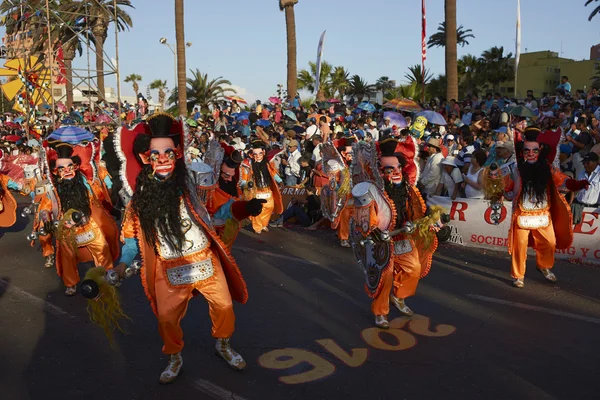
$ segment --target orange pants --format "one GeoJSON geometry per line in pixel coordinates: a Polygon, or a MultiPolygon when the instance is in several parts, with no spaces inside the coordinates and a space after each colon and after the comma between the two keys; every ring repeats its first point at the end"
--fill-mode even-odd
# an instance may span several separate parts
{"type": "Polygon", "coordinates": [[[92,242],[79,247],[78,254],[74,254],[69,246],[61,241],[57,241],[57,246],[58,250],[56,263],[58,275],[63,279],[63,284],[67,287],[76,286],[80,279],[77,266],[79,262],[89,261],[90,255],[96,267],[103,267],[108,270],[113,268],[113,259],[108,242],[97,226],[91,229],[95,229],[96,237],[92,242]]]}
{"type": "Polygon", "coordinates": [[[544,269],[549,269],[553,267],[555,259],[556,239],[551,219],[548,227],[532,230],[528,230],[519,228],[516,223],[513,227],[513,242],[512,257],[511,276],[515,279],[523,279],[525,274],[526,269],[527,251],[530,233],[532,236],[536,253],[536,262],[538,267],[544,269]]]}
{"type": "Polygon", "coordinates": [[[388,269],[381,278],[383,282],[381,291],[377,297],[372,302],[371,308],[374,315],[387,315],[389,312],[389,298],[393,287],[393,295],[398,298],[404,299],[415,294],[421,273],[421,266],[418,255],[418,252],[413,241],[411,240],[413,250],[407,253],[400,255],[394,255],[394,261],[393,268],[388,269]]]}
{"type": "Polygon", "coordinates": [[[214,269],[214,275],[206,280],[197,282],[193,285],[179,288],[170,286],[167,281],[164,273],[157,273],[155,285],[158,322],[160,334],[164,344],[162,351],[166,354],[175,354],[181,351],[184,345],[182,329],[180,323],[185,314],[194,289],[198,290],[206,299],[209,305],[209,313],[212,323],[212,336],[216,338],[230,338],[234,332],[235,318],[231,297],[225,276],[218,258],[213,254],[212,258],[214,269]]]}
{"type": "Polygon", "coordinates": [[[353,211],[353,207],[349,206],[345,206],[340,213],[338,229],[337,230],[337,235],[339,240],[349,240],[350,221],[353,211]]]}
{"type": "Polygon", "coordinates": [[[52,241],[52,237],[51,235],[47,235],[45,236],[40,236],[39,238],[42,249],[43,255],[43,257],[47,257],[53,254],[54,254],[54,247],[52,241]]]}
{"type": "Polygon", "coordinates": [[[267,191],[271,194],[269,198],[266,198],[267,202],[263,204],[262,213],[256,217],[250,217],[251,223],[252,223],[252,227],[255,232],[261,232],[263,228],[268,227],[270,220],[274,210],[274,202],[273,195],[270,189],[268,189],[259,191],[259,193],[266,192],[267,191]]]}

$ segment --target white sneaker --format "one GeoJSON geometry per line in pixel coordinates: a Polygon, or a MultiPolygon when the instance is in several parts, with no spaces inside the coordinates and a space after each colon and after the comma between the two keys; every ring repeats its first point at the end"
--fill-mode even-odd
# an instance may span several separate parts
{"type": "Polygon", "coordinates": [[[375,325],[380,328],[384,329],[388,329],[389,327],[389,323],[386,316],[380,315],[376,315],[375,318],[375,325]]]}
{"type": "Polygon", "coordinates": [[[341,246],[346,248],[350,248],[351,246],[348,240],[341,240],[340,243],[341,246]]]}
{"type": "Polygon", "coordinates": [[[70,296],[71,296],[75,295],[76,291],[76,286],[70,286],[72,287],[67,287],[65,290],[65,295],[70,296]]]}
{"type": "Polygon", "coordinates": [[[407,316],[413,316],[414,312],[405,304],[405,300],[403,299],[397,298],[393,295],[390,295],[390,299],[393,305],[403,314],[407,316]]]}
{"type": "Polygon", "coordinates": [[[513,286],[517,287],[518,288],[524,288],[524,280],[522,279],[517,279],[513,281],[513,286]]]}
{"type": "Polygon", "coordinates": [[[229,343],[229,338],[223,338],[221,339],[217,339],[215,347],[217,355],[221,356],[232,368],[238,370],[242,370],[246,367],[246,363],[242,357],[236,352],[232,349],[229,343]]]}
{"type": "Polygon", "coordinates": [[[557,282],[557,278],[553,272],[552,273],[550,269],[547,269],[537,268],[543,275],[546,280],[550,282],[555,283],[557,282]]]}
{"type": "Polygon", "coordinates": [[[160,376],[159,381],[160,384],[169,384],[175,381],[181,371],[183,365],[183,361],[181,353],[171,354],[170,357],[169,362],[167,366],[160,376]]]}

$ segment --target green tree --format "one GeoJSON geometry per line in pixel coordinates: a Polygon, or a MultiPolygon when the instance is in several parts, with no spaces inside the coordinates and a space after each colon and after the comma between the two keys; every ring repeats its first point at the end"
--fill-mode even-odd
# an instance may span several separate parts
{"type": "Polygon", "coordinates": [[[512,53],[505,55],[503,47],[493,47],[483,52],[480,58],[480,62],[483,64],[482,73],[482,77],[486,83],[491,84],[494,91],[498,91],[499,89],[500,83],[507,81],[514,80],[514,68],[510,60],[512,57],[512,53]]]}
{"type": "Polygon", "coordinates": [[[440,98],[445,97],[447,88],[447,80],[445,75],[440,74],[429,82],[426,88],[427,94],[430,99],[436,97],[440,98]]]}
{"type": "MultiPolygon", "coordinates": [[[[427,43],[429,48],[436,47],[446,47],[446,35],[445,22],[441,22],[438,27],[438,31],[432,35],[430,37],[427,43]]],[[[463,47],[470,44],[467,39],[476,37],[472,33],[472,29],[464,29],[463,25],[460,25],[457,29],[457,45],[461,45],[463,47]]]]}
{"type": "Polygon", "coordinates": [[[464,94],[468,92],[472,93],[478,85],[482,83],[482,73],[484,65],[481,60],[474,56],[469,54],[464,56],[458,60],[458,65],[459,87],[464,94]]]}
{"type": "Polygon", "coordinates": [[[331,74],[331,90],[334,96],[335,96],[342,101],[344,100],[345,94],[349,86],[349,82],[350,76],[349,72],[342,66],[336,66],[331,74]]]}
{"type": "MultiPolygon", "coordinates": [[[[323,101],[321,99],[333,97],[334,93],[332,93],[332,73],[333,69],[332,65],[325,61],[324,60],[321,64],[319,93],[317,93],[317,101],[323,101]]],[[[309,62],[309,70],[303,69],[298,73],[298,88],[307,90],[314,93],[316,89],[316,63],[312,62],[309,62]]]]}
{"type": "Polygon", "coordinates": [[[151,90],[158,90],[158,100],[162,111],[165,107],[166,92],[167,88],[167,81],[158,79],[151,82],[149,86],[151,90]]]}
{"type": "Polygon", "coordinates": [[[356,97],[359,103],[363,101],[364,97],[367,97],[370,101],[370,97],[376,94],[376,90],[375,85],[368,84],[368,82],[356,74],[351,77],[348,90],[347,90],[346,94],[351,96],[356,97]]]}
{"type": "Polygon", "coordinates": [[[297,92],[297,63],[296,59],[297,53],[295,16],[294,6],[298,3],[298,0],[278,0],[280,10],[285,12],[287,45],[287,92],[289,98],[294,98],[297,92]]]}
{"type": "Polygon", "coordinates": [[[382,92],[383,97],[385,98],[388,91],[394,88],[394,83],[386,76],[381,76],[377,81],[375,85],[376,89],[382,92]]]}
{"type": "MultiPolygon", "coordinates": [[[[588,21],[591,21],[592,19],[596,14],[600,13],[600,5],[597,5],[591,13],[588,19],[588,21]]],[[[587,2],[585,4],[586,7],[590,4],[595,1],[597,2],[600,1],[600,0],[587,0],[587,2]]]]}
{"type": "MultiPolygon", "coordinates": [[[[195,105],[199,105],[203,113],[207,112],[210,105],[212,105],[224,99],[225,96],[237,93],[231,86],[231,81],[224,79],[220,76],[215,79],[210,80],[206,74],[202,74],[199,69],[194,70],[190,70],[192,76],[187,79],[186,93],[187,101],[187,106],[186,108],[188,113],[192,111],[195,105]]],[[[175,89],[167,101],[171,104],[177,104],[178,100],[178,89],[175,89]]]]}
{"type": "Polygon", "coordinates": [[[143,79],[141,75],[133,73],[129,75],[125,78],[124,82],[128,83],[132,83],[132,86],[136,97],[139,93],[139,88],[138,81],[140,81],[143,79]]]}
{"type": "Polygon", "coordinates": [[[425,75],[423,75],[422,66],[417,64],[409,67],[409,73],[405,74],[405,77],[409,84],[410,85],[414,83],[419,93],[424,94],[425,86],[431,80],[432,76],[429,69],[425,69],[425,75]]]}

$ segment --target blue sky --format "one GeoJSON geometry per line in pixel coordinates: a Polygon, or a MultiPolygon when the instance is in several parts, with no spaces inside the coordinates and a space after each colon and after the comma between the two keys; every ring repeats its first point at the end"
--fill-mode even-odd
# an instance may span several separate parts
{"type": "MultiPolygon", "coordinates": [[[[402,83],[408,66],[420,63],[420,0],[300,0],[296,6],[297,48],[298,69],[305,68],[316,59],[318,40],[323,30],[327,30],[323,59],[335,65],[343,65],[353,74],[358,74],[372,84],[383,75],[402,83]]],[[[239,88],[241,96],[252,102],[256,99],[264,100],[275,93],[277,83],[286,84],[286,42],[284,13],[279,11],[277,0],[221,0],[217,1],[187,0],[185,4],[186,41],[194,43],[187,51],[187,69],[199,69],[211,78],[222,76],[239,88]]],[[[600,15],[588,23],[591,6],[584,7],[585,0],[522,0],[522,52],[548,50],[559,52],[566,58],[588,59],[590,46],[600,43],[600,15]]],[[[132,0],[136,8],[130,11],[134,28],[119,35],[120,72],[123,78],[130,73],[138,73],[144,78],[140,86],[145,94],[145,86],[155,79],[166,79],[169,87],[173,85],[173,53],[158,41],[165,36],[171,44],[175,42],[173,0],[132,0]]],[[[475,37],[468,46],[459,49],[459,57],[470,53],[476,55],[493,46],[504,46],[506,52],[515,52],[516,0],[458,0],[457,22],[473,30],[475,37]]],[[[443,21],[444,0],[426,0],[428,36],[436,31],[438,23],[443,21]]],[[[444,72],[444,49],[428,49],[427,67],[436,75],[444,72]]],[[[114,35],[110,34],[105,48],[109,55],[114,56],[114,35]]],[[[131,85],[122,83],[124,95],[134,94],[131,85]]],[[[106,84],[115,87],[115,78],[109,77],[106,84]]],[[[76,64],[85,68],[85,55],[76,64]]]]}

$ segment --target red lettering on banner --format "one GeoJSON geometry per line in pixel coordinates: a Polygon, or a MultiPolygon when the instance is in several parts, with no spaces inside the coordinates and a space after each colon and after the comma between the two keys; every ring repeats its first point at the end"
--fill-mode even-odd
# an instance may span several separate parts
{"type": "Polygon", "coordinates": [[[589,231],[585,232],[583,230],[583,226],[584,224],[590,226],[588,227],[592,227],[594,223],[594,221],[598,219],[598,213],[592,212],[593,213],[585,212],[585,210],[582,214],[582,219],[580,223],[574,227],[574,233],[590,235],[592,235],[596,232],[598,228],[597,227],[589,231]],[[589,215],[593,216],[593,219],[586,220],[586,217],[589,215]]]}
{"type": "Polygon", "coordinates": [[[468,209],[468,205],[466,202],[454,201],[453,200],[450,213],[450,217],[453,221],[458,219],[454,217],[457,212],[459,216],[458,220],[463,222],[466,221],[465,215],[465,211],[468,209]]]}
{"type": "MultiPolygon", "coordinates": [[[[484,215],[484,220],[490,225],[496,225],[491,219],[492,210],[491,207],[488,207],[485,212],[484,215]]],[[[500,217],[498,224],[502,223],[506,218],[507,216],[507,211],[506,207],[502,206],[500,217]]]]}
{"type": "Polygon", "coordinates": [[[497,237],[487,236],[472,234],[470,240],[473,243],[484,244],[501,247],[508,247],[508,238],[497,237]]]}
{"type": "Polygon", "coordinates": [[[582,258],[585,258],[590,249],[582,248],[581,247],[582,253],[583,253],[582,258]]]}
{"type": "Polygon", "coordinates": [[[600,259],[600,249],[594,251],[594,256],[596,259],[600,259]]]}

